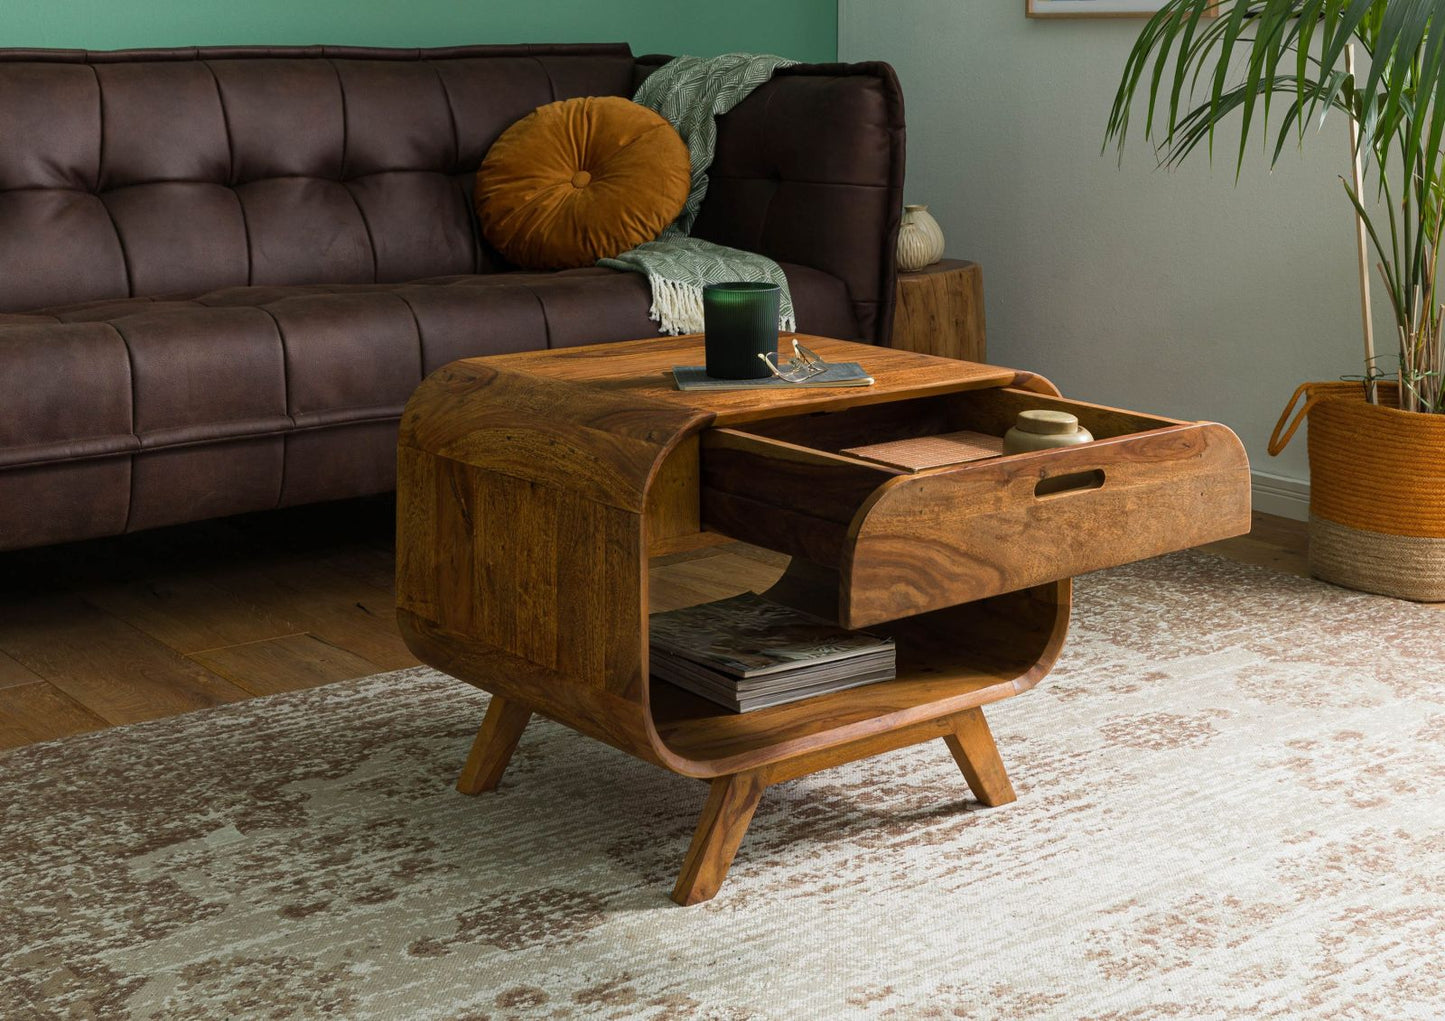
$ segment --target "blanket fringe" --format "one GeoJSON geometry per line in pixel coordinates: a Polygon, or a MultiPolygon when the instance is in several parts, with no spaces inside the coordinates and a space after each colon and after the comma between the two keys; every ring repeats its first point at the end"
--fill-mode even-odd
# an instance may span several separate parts
{"type": "Polygon", "coordinates": [[[649,274],[649,281],[652,293],[652,302],[649,312],[650,318],[659,323],[659,332],[671,335],[703,332],[704,322],[701,286],[649,274]]]}
{"type": "MultiPolygon", "coordinates": [[[[702,297],[702,287],[677,280],[649,274],[652,299],[648,317],[659,324],[659,332],[674,336],[682,334],[700,333],[704,331],[704,315],[702,297]]],[[[780,317],[779,329],[783,332],[796,332],[796,316],[789,308],[780,317]]]]}

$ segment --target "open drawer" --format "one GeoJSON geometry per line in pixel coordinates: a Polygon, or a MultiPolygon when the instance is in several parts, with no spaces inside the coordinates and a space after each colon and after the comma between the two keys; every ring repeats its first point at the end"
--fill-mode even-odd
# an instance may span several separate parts
{"type": "Polygon", "coordinates": [[[846,627],[861,627],[968,602],[1244,533],[1251,527],[1248,459],[1236,435],[1220,424],[1179,422],[999,386],[707,430],[701,437],[701,520],[705,527],[839,571],[839,620],[846,627]],[[1093,443],[909,472],[839,453],[861,445],[968,430],[1001,437],[1025,407],[1071,411],[1096,439],[1093,443]]]}

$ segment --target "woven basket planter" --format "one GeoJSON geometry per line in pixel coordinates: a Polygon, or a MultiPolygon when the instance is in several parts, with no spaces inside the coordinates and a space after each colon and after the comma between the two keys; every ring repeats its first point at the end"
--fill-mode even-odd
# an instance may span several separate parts
{"type": "Polygon", "coordinates": [[[1303,418],[1308,420],[1308,453],[1311,477],[1309,540],[1309,567],[1315,577],[1349,588],[1423,602],[1445,601],[1445,416],[1398,411],[1395,385],[1380,385],[1379,405],[1367,403],[1360,383],[1313,383],[1300,386],[1270,440],[1270,454],[1276,454],[1287,444],[1303,418]],[[1282,439],[1279,434],[1301,394],[1307,399],[1282,439]]]}

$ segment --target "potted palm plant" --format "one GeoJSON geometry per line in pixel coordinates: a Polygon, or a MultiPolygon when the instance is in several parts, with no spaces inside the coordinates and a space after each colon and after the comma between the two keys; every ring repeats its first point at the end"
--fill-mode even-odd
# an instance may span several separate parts
{"type": "Polygon", "coordinates": [[[1307,417],[1311,477],[1310,564],[1315,576],[1346,586],[1421,601],[1445,601],[1445,344],[1437,276],[1445,214],[1442,143],[1445,138],[1445,0],[1170,0],[1145,25],[1126,63],[1109,119],[1106,140],[1123,149],[1130,124],[1138,121],[1164,166],[1177,164],[1201,148],[1213,151],[1217,126],[1236,117],[1240,123],[1236,173],[1242,172],[1245,151],[1258,132],[1275,162],[1289,143],[1301,144],[1329,114],[1349,121],[1353,163],[1341,196],[1355,208],[1365,334],[1365,363],[1361,382],[1308,383],[1299,387],[1270,439],[1270,454],[1277,454],[1307,417]],[[1398,333],[1389,354],[1376,355],[1370,329],[1368,251],[1372,250],[1398,333]],[[1305,401],[1286,431],[1286,421],[1301,398],[1305,401]]]}

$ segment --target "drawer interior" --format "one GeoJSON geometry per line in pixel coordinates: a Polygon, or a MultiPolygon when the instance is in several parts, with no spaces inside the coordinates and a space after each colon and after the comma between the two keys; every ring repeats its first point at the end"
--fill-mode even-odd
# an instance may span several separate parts
{"type": "MultiPolygon", "coordinates": [[[[1068,410],[1099,441],[1184,424],[1175,421],[1009,388],[999,387],[862,406],[842,410],[768,419],[704,433],[701,445],[701,523],[712,530],[830,567],[838,567],[849,528],[862,505],[889,479],[916,473],[842,453],[854,447],[946,434],[966,430],[1002,438],[1023,409],[1068,410]]],[[[922,474],[964,470],[988,461],[925,470],[922,474]]],[[[1091,488],[1099,479],[1091,474],[1064,482],[1091,488]]],[[[987,459],[991,462],[1010,461],[1024,454],[987,459]]]]}
{"type": "Polygon", "coordinates": [[[1001,438],[1015,422],[1020,411],[1028,409],[1053,409],[1073,413],[1097,441],[1182,424],[1177,420],[1147,415],[1010,388],[998,387],[856,407],[841,411],[762,420],[735,427],[737,431],[832,453],[863,445],[938,435],[967,430],[1001,438]]]}
{"type": "Polygon", "coordinates": [[[760,421],[706,431],[700,439],[701,523],[707,528],[836,570],[841,582],[839,620],[856,627],[923,613],[1242,533],[1249,528],[1248,462],[1236,437],[1222,425],[1183,422],[1008,388],[989,388],[760,421]],[[1072,412],[1096,441],[1069,447],[987,458],[913,472],[847,455],[848,448],[967,430],[1001,437],[1028,407],[1072,412]]]}

